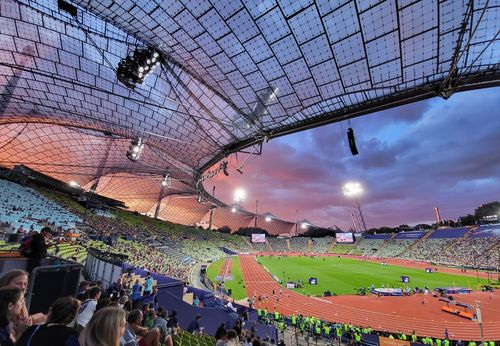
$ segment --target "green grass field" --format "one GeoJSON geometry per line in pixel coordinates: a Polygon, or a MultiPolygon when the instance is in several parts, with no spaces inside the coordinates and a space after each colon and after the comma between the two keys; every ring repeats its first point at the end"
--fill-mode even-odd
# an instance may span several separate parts
{"type": "MultiPolygon", "coordinates": [[[[275,275],[281,279],[285,278],[292,281],[302,280],[306,283],[303,288],[294,290],[305,295],[322,295],[327,289],[336,294],[354,294],[356,288],[369,287],[373,284],[377,287],[381,287],[382,283],[386,287],[401,287],[400,276],[404,275],[410,277],[409,287],[422,287],[426,286],[432,289],[436,287],[446,287],[457,286],[477,289],[477,278],[441,273],[427,273],[422,269],[416,269],[397,266],[383,266],[378,263],[366,262],[345,258],[329,257],[317,257],[313,259],[308,257],[290,257],[286,258],[270,257],[258,257],[259,262],[275,275]],[[308,285],[308,277],[318,277],[318,285],[308,285]]],[[[488,281],[483,279],[479,282],[483,284],[488,281]]]]}
{"type": "MultiPolygon", "coordinates": [[[[234,256],[230,258],[232,263],[231,268],[231,272],[233,276],[233,280],[229,282],[229,280],[224,283],[224,286],[226,290],[230,288],[232,289],[232,293],[231,297],[235,299],[235,300],[239,300],[247,297],[247,294],[244,283],[243,276],[241,269],[239,258],[234,256]]],[[[224,258],[218,261],[213,263],[208,267],[207,272],[208,277],[215,283],[215,278],[219,273],[221,269],[224,262],[224,258]]]]}

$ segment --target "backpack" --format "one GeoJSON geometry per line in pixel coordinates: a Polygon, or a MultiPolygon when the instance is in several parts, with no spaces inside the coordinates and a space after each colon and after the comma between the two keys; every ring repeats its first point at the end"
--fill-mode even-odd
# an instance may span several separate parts
{"type": "Polygon", "coordinates": [[[30,236],[25,238],[21,241],[21,244],[19,250],[20,254],[25,257],[29,257],[31,255],[32,251],[31,247],[32,237],[30,236]]]}

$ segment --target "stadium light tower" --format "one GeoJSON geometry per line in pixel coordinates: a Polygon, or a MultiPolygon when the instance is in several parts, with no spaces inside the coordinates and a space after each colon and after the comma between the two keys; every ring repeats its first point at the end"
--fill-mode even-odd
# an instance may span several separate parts
{"type": "Polygon", "coordinates": [[[367,230],[366,224],[363,216],[359,202],[357,197],[361,195],[363,193],[363,189],[360,183],[358,182],[349,182],[343,185],[343,192],[345,196],[350,198],[353,200],[355,207],[357,210],[359,214],[364,231],[366,232],[367,230]]]}
{"type": "Polygon", "coordinates": [[[242,188],[237,188],[233,193],[233,197],[234,203],[231,208],[231,212],[234,213],[238,212],[237,211],[242,209],[242,204],[244,200],[245,200],[247,196],[246,191],[242,188]]]}

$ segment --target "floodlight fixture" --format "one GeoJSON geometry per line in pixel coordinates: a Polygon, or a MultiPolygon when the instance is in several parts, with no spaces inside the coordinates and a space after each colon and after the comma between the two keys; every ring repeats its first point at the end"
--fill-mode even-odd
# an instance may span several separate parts
{"type": "Polygon", "coordinates": [[[308,228],[308,224],[306,222],[302,222],[304,223],[301,223],[301,228],[303,229],[307,229],[308,228]]]}
{"type": "Polygon", "coordinates": [[[359,196],[363,193],[363,189],[360,183],[358,182],[347,182],[343,187],[343,192],[346,197],[352,198],[353,202],[354,202],[355,212],[356,219],[359,218],[360,223],[363,227],[363,229],[366,233],[367,228],[366,225],[361,209],[361,207],[357,198],[359,196]]]}
{"type": "Polygon", "coordinates": [[[137,161],[140,157],[144,149],[145,144],[142,138],[139,137],[139,138],[132,140],[128,150],[126,154],[127,158],[132,161],[137,161]]]}
{"type": "Polygon", "coordinates": [[[265,219],[266,222],[271,222],[272,220],[273,219],[269,216],[266,216],[265,219]]]}
{"type": "Polygon", "coordinates": [[[138,48],[133,52],[119,62],[117,70],[117,77],[123,84],[132,89],[134,89],[137,84],[143,84],[147,76],[153,71],[155,67],[159,65],[162,58],[160,54],[154,48],[150,47],[148,48],[138,48]]]}
{"type": "Polygon", "coordinates": [[[166,173],[163,177],[161,184],[164,187],[171,187],[172,182],[172,178],[171,178],[169,173],[166,173]]]}
{"type": "Polygon", "coordinates": [[[81,186],[75,181],[70,181],[69,184],[71,187],[74,187],[77,188],[81,186]]]}
{"type": "Polygon", "coordinates": [[[234,205],[231,209],[231,210],[232,213],[236,213],[237,211],[237,209],[234,205]]]}
{"type": "Polygon", "coordinates": [[[240,203],[244,201],[246,199],[247,195],[246,191],[242,188],[238,188],[234,191],[233,196],[233,198],[235,202],[240,203]]]}
{"type": "Polygon", "coordinates": [[[343,192],[346,197],[354,197],[358,196],[363,193],[363,190],[361,184],[358,182],[349,182],[343,185],[343,192]]]}

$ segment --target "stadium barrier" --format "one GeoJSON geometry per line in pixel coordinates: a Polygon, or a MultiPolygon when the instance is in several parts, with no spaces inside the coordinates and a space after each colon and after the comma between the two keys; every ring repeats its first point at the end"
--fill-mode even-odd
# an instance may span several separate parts
{"type": "MultiPolygon", "coordinates": [[[[238,314],[223,309],[223,303],[214,297],[212,293],[188,286],[188,292],[198,295],[203,302],[209,304],[202,307],[198,307],[185,303],[182,298],[183,294],[184,283],[178,280],[165,276],[154,273],[151,273],[152,278],[157,281],[157,286],[158,290],[157,297],[158,304],[167,308],[169,312],[176,310],[180,326],[185,330],[197,314],[202,315],[202,319],[201,324],[204,328],[204,332],[210,335],[214,335],[221,322],[225,322],[229,326],[233,326],[238,318],[238,314]]],[[[249,319],[244,328],[250,329],[250,321],[256,321],[256,325],[257,335],[263,338],[268,335],[278,341],[278,334],[277,330],[274,326],[261,323],[257,321],[257,313],[255,309],[250,309],[234,302],[233,306],[237,308],[238,312],[246,311],[249,319]]],[[[143,277],[147,275],[147,271],[142,269],[136,269],[132,272],[143,277]]],[[[142,303],[151,303],[153,300],[153,296],[142,298],[142,303]]],[[[125,272],[131,271],[133,267],[126,263],[122,265],[125,272]]]]}
{"type": "Polygon", "coordinates": [[[85,263],[85,270],[92,281],[101,281],[104,287],[109,287],[112,283],[117,281],[123,271],[123,264],[128,257],[124,255],[111,254],[93,248],[89,248],[87,257],[85,263]]]}

